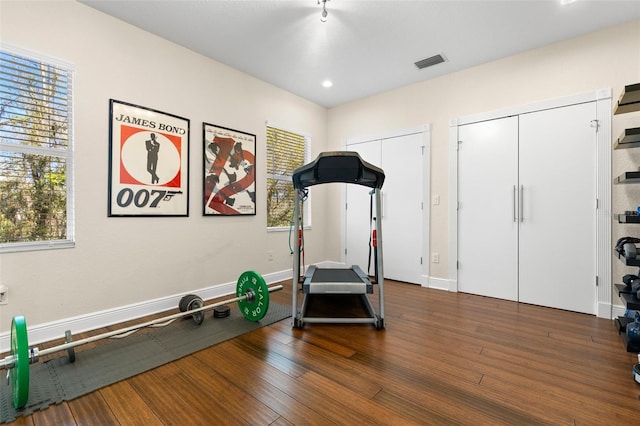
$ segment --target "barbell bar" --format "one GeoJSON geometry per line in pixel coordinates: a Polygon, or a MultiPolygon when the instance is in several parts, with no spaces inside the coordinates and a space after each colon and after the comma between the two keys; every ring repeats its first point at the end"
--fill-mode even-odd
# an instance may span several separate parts
{"type": "MultiPolygon", "coordinates": [[[[162,327],[170,324],[177,319],[202,313],[230,303],[237,303],[242,315],[250,321],[258,321],[265,316],[269,305],[269,293],[282,290],[283,286],[279,285],[268,287],[262,276],[254,271],[246,271],[239,277],[236,288],[236,297],[211,304],[201,306],[139,324],[88,337],[84,339],[73,341],[69,330],[65,334],[65,343],[51,348],[40,350],[36,347],[29,348],[26,322],[23,316],[13,316],[11,327],[11,343],[10,354],[0,361],[0,369],[8,369],[7,377],[11,386],[13,407],[17,409],[24,407],[28,401],[29,385],[29,365],[38,362],[41,357],[61,351],[68,351],[70,362],[75,361],[75,352],[73,348],[107,338],[120,338],[128,336],[141,329],[149,327],[162,327]]],[[[201,321],[195,323],[200,325],[201,321]]]]}

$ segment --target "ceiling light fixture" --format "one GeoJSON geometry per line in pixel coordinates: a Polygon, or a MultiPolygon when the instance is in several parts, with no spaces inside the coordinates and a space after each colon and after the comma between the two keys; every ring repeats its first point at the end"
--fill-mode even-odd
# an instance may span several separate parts
{"type": "Polygon", "coordinates": [[[328,80],[325,80],[322,82],[322,86],[326,88],[329,88],[333,86],[333,85],[332,81],[328,80]]]}
{"type": "Polygon", "coordinates": [[[322,4],[322,10],[321,19],[320,17],[321,22],[327,22],[328,12],[326,8],[326,2],[330,0],[317,0],[317,4],[320,5],[321,2],[322,4]]]}

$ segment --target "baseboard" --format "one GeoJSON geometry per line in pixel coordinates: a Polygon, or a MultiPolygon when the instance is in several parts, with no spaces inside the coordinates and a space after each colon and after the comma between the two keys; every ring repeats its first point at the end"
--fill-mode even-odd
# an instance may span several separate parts
{"type": "MultiPolygon", "coordinates": [[[[92,313],[43,324],[29,325],[27,317],[28,340],[30,346],[58,339],[64,338],[66,330],[70,330],[73,335],[102,328],[123,322],[133,320],[173,309],[177,307],[182,296],[192,293],[199,295],[203,300],[208,300],[236,294],[236,281],[221,284],[194,290],[157,299],[92,313]]],[[[270,284],[291,279],[292,275],[292,269],[262,275],[266,282],[270,284]]],[[[0,334],[0,353],[10,351],[10,331],[0,334]]]]}
{"type": "Polygon", "coordinates": [[[626,311],[626,307],[622,305],[611,305],[611,319],[614,319],[620,316],[625,316],[626,311]]]}
{"type": "Polygon", "coordinates": [[[438,278],[434,277],[428,277],[426,283],[422,285],[424,287],[448,291],[453,291],[453,292],[457,291],[455,284],[456,283],[449,279],[438,278]]]}
{"type": "Polygon", "coordinates": [[[317,263],[316,266],[323,268],[343,268],[347,267],[345,263],[329,261],[322,261],[324,262],[317,263]]]}
{"type": "MultiPolygon", "coordinates": [[[[426,284],[421,284],[424,287],[443,290],[453,292],[457,292],[457,284],[456,280],[438,278],[434,277],[427,277],[426,284]]],[[[597,316],[601,318],[614,319],[619,316],[624,316],[626,308],[620,305],[599,304],[597,308],[598,308],[597,316]]]]}

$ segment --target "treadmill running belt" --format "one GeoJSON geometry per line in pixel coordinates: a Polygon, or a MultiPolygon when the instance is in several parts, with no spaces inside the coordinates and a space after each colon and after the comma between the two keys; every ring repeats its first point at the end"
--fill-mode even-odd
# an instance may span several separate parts
{"type": "Polygon", "coordinates": [[[313,275],[311,281],[312,283],[317,282],[332,282],[355,283],[359,283],[363,281],[358,275],[358,274],[351,269],[322,269],[318,268],[313,275]]]}

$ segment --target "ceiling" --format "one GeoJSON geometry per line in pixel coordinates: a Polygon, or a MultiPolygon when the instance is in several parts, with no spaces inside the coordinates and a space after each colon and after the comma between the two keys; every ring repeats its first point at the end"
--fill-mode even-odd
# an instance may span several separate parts
{"type": "Polygon", "coordinates": [[[412,0],[330,0],[326,3],[328,18],[326,22],[320,22],[322,6],[313,0],[81,0],[84,4],[321,105],[330,107],[460,70],[635,19],[640,19],[640,0],[580,0],[564,6],[560,0],[507,0],[499,1],[477,0],[412,0]],[[445,58],[445,62],[420,70],[413,63],[438,54],[445,58]],[[328,78],[334,83],[330,88],[323,87],[322,82],[328,78]]]}

